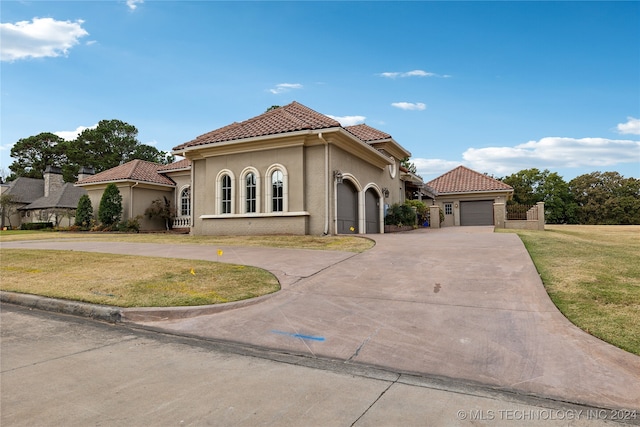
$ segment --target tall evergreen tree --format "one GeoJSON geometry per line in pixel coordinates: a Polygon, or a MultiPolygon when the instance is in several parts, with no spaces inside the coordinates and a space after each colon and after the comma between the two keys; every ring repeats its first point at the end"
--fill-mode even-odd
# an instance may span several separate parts
{"type": "Polygon", "coordinates": [[[101,199],[98,212],[98,217],[101,223],[105,226],[111,226],[120,222],[122,215],[122,197],[117,187],[114,183],[110,183],[106,187],[101,199]]]}
{"type": "Polygon", "coordinates": [[[79,200],[76,211],[75,220],[75,225],[84,228],[88,228],[90,225],[93,218],[93,209],[89,195],[83,194],[79,200]]]}

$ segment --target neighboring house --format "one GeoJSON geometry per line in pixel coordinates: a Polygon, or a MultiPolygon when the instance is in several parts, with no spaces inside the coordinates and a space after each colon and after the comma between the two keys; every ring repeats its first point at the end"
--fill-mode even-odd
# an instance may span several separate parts
{"type": "Polygon", "coordinates": [[[512,197],[513,188],[503,182],[486,175],[476,172],[462,165],[425,184],[425,188],[434,200],[434,204],[440,206],[445,215],[445,220],[442,226],[493,225],[494,225],[494,203],[504,203],[512,197]]]}
{"type": "Polygon", "coordinates": [[[56,226],[69,226],[73,224],[75,219],[75,212],[80,197],[86,193],[83,189],[75,187],[72,183],[64,183],[62,172],[59,167],[49,166],[44,171],[44,179],[39,179],[20,177],[10,183],[1,195],[12,195],[15,200],[15,207],[9,219],[4,211],[2,217],[2,227],[11,225],[14,229],[20,227],[22,223],[35,222],[51,222],[56,226]]]}
{"type": "MultiPolygon", "coordinates": [[[[344,127],[338,122],[299,103],[295,102],[239,123],[234,123],[200,136],[173,149],[173,153],[191,161],[190,180],[175,186],[177,192],[188,190],[190,197],[191,233],[201,235],[238,235],[287,234],[304,235],[382,233],[385,206],[404,202],[406,188],[400,172],[400,160],[411,155],[388,134],[364,124],[344,127]]],[[[186,196],[176,195],[176,199],[187,201],[186,196]]]]}
{"type": "Polygon", "coordinates": [[[141,230],[161,230],[166,228],[163,220],[147,218],[144,214],[146,209],[150,207],[154,200],[167,198],[177,210],[177,217],[173,225],[178,228],[189,227],[190,209],[190,162],[185,159],[169,165],[162,165],[137,159],[91,176],[82,177],[75,185],[84,189],[90,198],[96,216],[103,193],[108,184],[115,183],[121,195],[123,208],[122,219],[126,220],[139,217],[141,230]]]}

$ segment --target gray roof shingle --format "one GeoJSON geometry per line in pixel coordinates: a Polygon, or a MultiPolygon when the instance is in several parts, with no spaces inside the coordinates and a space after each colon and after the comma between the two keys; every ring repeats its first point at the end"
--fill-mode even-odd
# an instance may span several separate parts
{"type": "Polygon", "coordinates": [[[70,183],[65,183],[61,188],[54,192],[50,193],[48,197],[41,197],[34,201],[30,204],[22,208],[27,210],[36,209],[49,209],[56,208],[73,209],[77,208],[78,203],[81,196],[87,193],[85,189],[77,187],[70,183]]]}

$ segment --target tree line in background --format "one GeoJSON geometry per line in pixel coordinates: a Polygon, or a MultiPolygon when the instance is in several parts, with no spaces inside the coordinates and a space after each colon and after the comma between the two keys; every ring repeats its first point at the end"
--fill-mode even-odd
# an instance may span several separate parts
{"type": "Polygon", "coordinates": [[[540,202],[545,202],[545,222],[551,224],[609,224],[613,225],[640,224],[640,179],[623,177],[617,172],[597,172],[581,175],[567,182],[555,172],[533,168],[520,171],[516,173],[505,177],[500,180],[514,188],[513,200],[509,202],[530,205],[540,202]]]}
{"type": "Polygon", "coordinates": [[[15,159],[9,167],[11,174],[6,180],[10,181],[20,177],[43,178],[43,172],[47,166],[56,166],[61,167],[65,182],[76,182],[80,167],[91,167],[98,173],[122,164],[134,159],[140,159],[163,164],[172,163],[174,157],[149,145],[143,144],[137,140],[138,131],[136,127],[119,120],[103,120],[98,123],[97,127],[83,130],[75,140],[68,141],[50,132],[46,132],[18,140],[11,150],[11,157],[15,159]]]}

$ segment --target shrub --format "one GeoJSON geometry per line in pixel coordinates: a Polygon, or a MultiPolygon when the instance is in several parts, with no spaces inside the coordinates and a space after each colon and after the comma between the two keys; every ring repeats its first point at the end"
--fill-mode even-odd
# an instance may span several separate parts
{"type": "Polygon", "coordinates": [[[34,222],[30,223],[25,223],[21,225],[21,229],[24,230],[38,230],[49,229],[53,229],[53,223],[51,222],[34,222]]]}
{"type": "Polygon", "coordinates": [[[396,203],[389,207],[385,220],[385,225],[393,225],[404,226],[402,225],[412,226],[416,223],[416,212],[409,205],[405,204],[400,204],[396,203]]]}
{"type": "Polygon", "coordinates": [[[122,232],[133,232],[138,233],[140,229],[140,224],[139,222],[140,218],[139,216],[134,218],[123,221],[118,224],[116,230],[122,232]]]}
{"type": "Polygon", "coordinates": [[[170,230],[172,226],[172,221],[176,216],[176,210],[170,200],[166,197],[162,198],[155,199],[151,204],[150,207],[145,210],[145,215],[149,218],[158,218],[164,221],[165,223],[166,230],[170,230]]]}
{"type": "Polygon", "coordinates": [[[98,217],[100,221],[104,226],[108,227],[112,225],[117,224],[120,222],[122,215],[122,197],[117,187],[114,183],[110,183],[106,188],[101,199],[98,212],[98,217]]]}
{"type": "Polygon", "coordinates": [[[89,196],[85,194],[81,196],[78,203],[76,211],[75,222],[75,226],[80,227],[83,229],[90,229],[93,218],[93,208],[89,196]]]}
{"type": "Polygon", "coordinates": [[[428,209],[427,205],[423,202],[419,200],[406,200],[405,204],[416,209],[418,224],[422,225],[427,218],[428,209]]]}

